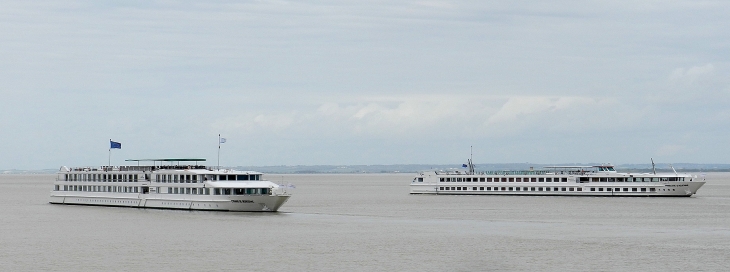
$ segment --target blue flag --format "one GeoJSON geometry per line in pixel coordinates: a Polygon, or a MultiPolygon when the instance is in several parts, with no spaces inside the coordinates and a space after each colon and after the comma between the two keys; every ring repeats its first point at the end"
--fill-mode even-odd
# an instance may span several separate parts
{"type": "Polygon", "coordinates": [[[110,139],[110,149],[121,149],[121,143],[112,141],[110,139]]]}
{"type": "Polygon", "coordinates": [[[463,164],[462,167],[466,168],[467,166],[468,168],[467,164],[463,164]]]}

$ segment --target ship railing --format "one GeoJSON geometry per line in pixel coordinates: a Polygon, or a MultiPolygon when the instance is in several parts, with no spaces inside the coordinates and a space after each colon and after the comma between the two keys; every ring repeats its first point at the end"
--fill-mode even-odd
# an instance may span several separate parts
{"type": "Polygon", "coordinates": [[[279,184],[279,186],[275,188],[272,188],[271,193],[272,196],[289,196],[291,195],[291,191],[296,188],[293,184],[279,184]]]}
{"type": "MultiPolygon", "coordinates": [[[[495,170],[493,171],[477,171],[472,174],[466,171],[435,171],[435,175],[581,175],[594,174],[594,171],[567,171],[545,170],[495,170]]],[[[426,171],[420,173],[422,174],[426,172],[426,171]]]]}
{"type": "Polygon", "coordinates": [[[72,172],[107,172],[130,171],[143,171],[166,170],[183,170],[206,169],[210,170],[213,168],[208,168],[202,165],[169,165],[167,166],[100,166],[99,168],[91,167],[78,167],[69,169],[72,172]]]}

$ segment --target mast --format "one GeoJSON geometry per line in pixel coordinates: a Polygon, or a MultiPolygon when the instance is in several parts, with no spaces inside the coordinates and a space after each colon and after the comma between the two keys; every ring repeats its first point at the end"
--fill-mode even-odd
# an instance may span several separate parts
{"type": "Polygon", "coordinates": [[[220,148],[221,138],[219,133],[218,138],[218,149],[217,164],[217,168],[219,171],[220,167],[220,148]]]}
{"type": "Polygon", "coordinates": [[[469,168],[469,174],[473,175],[474,173],[473,156],[473,146],[470,146],[470,151],[469,168]]]}

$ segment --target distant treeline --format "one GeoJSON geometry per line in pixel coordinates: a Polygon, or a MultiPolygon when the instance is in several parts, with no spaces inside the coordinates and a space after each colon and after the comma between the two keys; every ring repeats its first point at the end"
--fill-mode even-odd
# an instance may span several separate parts
{"type": "MultiPolygon", "coordinates": [[[[232,168],[238,170],[251,170],[266,173],[291,174],[305,174],[328,173],[338,174],[355,173],[415,173],[423,171],[435,171],[442,170],[451,171],[458,170],[462,171],[467,169],[460,164],[405,164],[401,165],[300,165],[290,166],[286,165],[274,166],[253,166],[221,167],[228,169],[232,168]]],[[[677,172],[730,172],[730,164],[698,164],[686,163],[666,164],[662,163],[655,166],[657,172],[672,172],[672,165],[677,172]]],[[[582,164],[572,163],[546,164],[512,163],[504,164],[475,164],[475,171],[521,170],[527,170],[531,167],[535,170],[540,170],[547,166],[580,166],[601,165],[601,163],[586,163],[582,164]]],[[[651,172],[652,168],[651,164],[620,164],[615,166],[618,172],[651,172]]],[[[10,170],[0,170],[1,174],[52,174],[57,172],[57,169],[28,170],[21,170],[14,169],[10,170]]]]}
{"type": "MultiPolygon", "coordinates": [[[[445,170],[449,171],[458,170],[467,170],[461,165],[456,165],[452,164],[446,165],[412,164],[406,165],[316,165],[308,166],[304,165],[290,166],[240,166],[233,168],[239,170],[251,170],[266,173],[297,174],[336,173],[414,173],[424,171],[432,171],[445,170]]],[[[547,166],[576,166],[599,165],[601,163],[578,164],[574,163],[554,164],[538,164],[515,163],[511,164],[475,164],[475,171],[516,170],[527,170],[531,167],[536,170],[542,169],[547,166]]],[[[730,164],[695,164],[683,163],[681,164],[673,164],[674,169],[678,172],[730,172],[730,164]]],[[[626,164],[624,165],[615,165],[618,172],[652,172],[651,164],[626,164]]],[[[657,164],[655,167],[657,172],[672,172],[670,164],[657,164]]]]}

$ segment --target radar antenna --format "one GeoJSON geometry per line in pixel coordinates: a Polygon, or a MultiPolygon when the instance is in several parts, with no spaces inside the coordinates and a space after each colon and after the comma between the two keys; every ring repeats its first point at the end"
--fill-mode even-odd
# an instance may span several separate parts
{"type": "Polygon", "coordinates": [[[652,168],[653,174],[656,174],[655,165],[654,160],[653,162],[653,158],[651,158],[652,168]]]}

